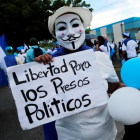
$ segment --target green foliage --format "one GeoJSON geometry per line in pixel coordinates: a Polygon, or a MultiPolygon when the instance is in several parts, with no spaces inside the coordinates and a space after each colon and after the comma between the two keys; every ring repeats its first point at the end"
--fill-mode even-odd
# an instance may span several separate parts
{"type": "Polygon", "coordinates": [[[86,2],[81,0],[67,0],[66,5],[68,6],[72,5],[70,6],[77,7],[84,7],[88,9],[92,12],[93,10],[94,9],[90,8],[90,4],[86,4],[86,2]]]}
{"type": "Polygon", "coordinates": [[[57,9],[63,6],[70,6],[70,5],[78,7],[84,7],[90,9],[91,11],[94,9],[90,8],[90,4],[86,4],[86,2],[81,0],[0,0],[0,25],[1,29],[0,32],[0,36],[5,33],[8,44],[14,47],[15,47],[23,45],[24,41],[27,45],[30,38],[34,37],[38,39],[38,41],[43,40],[48,40],[52,39],[52,37],[48,29],[48,17],[54,13],[57,9]]]}
{"type": "Polygon", "coordinates": [[[45,48],[46,50],[52,48],[53,48],[54,42],[56,42],[56,39],[52,38],[51,40],[44,40],[39,42],[39,47],[45,48]]]}
{"type": "Polygon", "coordinates": [[[89,28],[85,30],[86,35],[87,34],[90,34],[91,29],[89,28]]]}

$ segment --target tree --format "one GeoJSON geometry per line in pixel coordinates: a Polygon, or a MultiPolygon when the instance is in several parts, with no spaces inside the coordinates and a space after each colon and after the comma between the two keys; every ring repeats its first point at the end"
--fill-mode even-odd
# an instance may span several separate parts
{"type": "Polygon", "coordinates": [[[90,9],[90,4],[86,4],[86,2],[81,0],[67,0],[66,5],[68,6],[72,5],[70,6],[77,7],[83,7],[88,8],[92,13],[93,9],[91,7],[90,9]]]}
{"type": "Polygon", "coordinates": [[[86,35],[87,34],[90,34],[91,29],[89,28],[85,30],[86,35]]]}
{"type": "Polygon", "coordinates": [[[91,11],[94,9],[90,8],[90,4],[86,4],[86,2],[81,0],[66,0],[68,1],[62,0],[0,0],[0,25],[1,29],[0,32],[0,36],[5,33],[8,44],[16,48],[16,47],[24,45],[23,44],[23,40],[27,44],[28,44],[28,40],[32,37],[34,37],[38,39],[38,41],[51,39],[52,37],[48,30],[48,17],[53,14],[56,10],[57,9],[63,6],[70,6],[70,5],[79,7],[80,6],[85,7],[91,10],[91,11]]]}

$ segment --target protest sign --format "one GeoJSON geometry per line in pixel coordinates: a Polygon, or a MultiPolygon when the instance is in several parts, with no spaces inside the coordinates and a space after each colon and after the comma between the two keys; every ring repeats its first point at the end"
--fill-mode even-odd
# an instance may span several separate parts
{"type": "Polygon", "coordinates": [[[22,129],[30,129],[49,122],[68,116],[102,105],[108,103],[108,98],[106,90],[104,86],[103,82],[98,65],[96,61],[95,53],[91,50],[88,50],[80,52],[54,58],[54,62],[46,65],[35,62],[17,66],[10,67],[7,69],[11,88],[13,96],[15,100],[19,119],[22,129]]]}

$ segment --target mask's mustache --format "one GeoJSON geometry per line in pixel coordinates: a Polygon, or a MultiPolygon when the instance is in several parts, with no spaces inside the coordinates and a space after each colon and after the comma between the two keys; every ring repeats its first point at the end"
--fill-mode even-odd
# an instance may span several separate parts
{"type": "Polygon", "coordinates": [[[65,36],[65,37],[61,39],[64,41],[71,41],[76,40],[76,39],[81,37],[82,34],[76,34],[80,36],[75,36],[73,35],[69,36],[65,36]]]}

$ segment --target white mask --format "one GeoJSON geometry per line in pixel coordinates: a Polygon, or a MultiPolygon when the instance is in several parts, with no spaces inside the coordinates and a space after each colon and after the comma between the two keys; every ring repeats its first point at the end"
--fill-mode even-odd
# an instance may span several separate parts
{"type": "Polygon", "coordinates": [[[80,17],[78,15],[74,14],[67,14],[63,15],[56,19],[55,24],[55,31],[56,37],[61,46],[70,50],[76,50],[81,46],[85,39],[85,30],[81,21],[80,17]]]}

